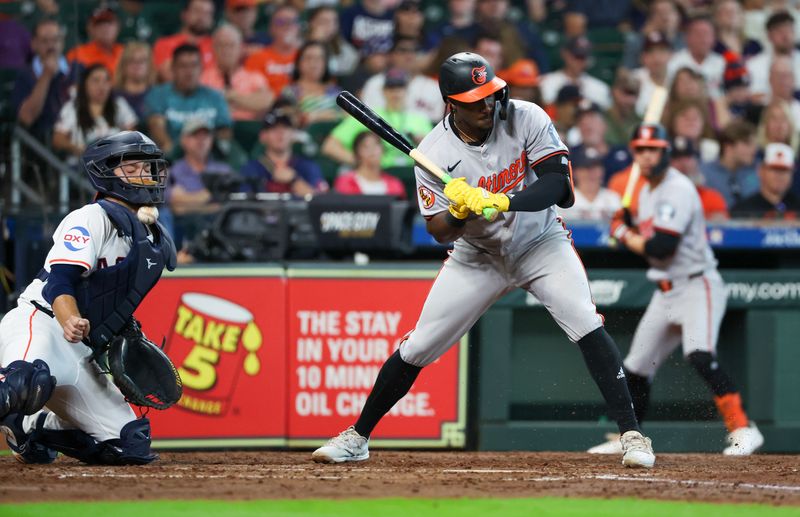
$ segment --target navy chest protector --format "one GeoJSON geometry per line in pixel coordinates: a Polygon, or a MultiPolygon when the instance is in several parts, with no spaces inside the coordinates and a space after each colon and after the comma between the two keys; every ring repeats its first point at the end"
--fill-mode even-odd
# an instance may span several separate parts
{"type": "Polygon", "coordinates": [[[115,265],[97,270],[79,284],[77,291],[78,307],[82,315],[90,321],[91,327],[89,339],[93,347],[104,345],[112,340],[132,317],[134,312],[146,295],[158,281],[165,267],[171,271],[176,268],[176,252],[174,244],[164,227],[159,223],[150,226],[153,232],[153,241],[148,240],[148,231],[132,211],[125,207],[113,202],[102,199],[97,202],[104,208],[113,225],[121,236],[130,237],[132,241],[131,249],[125,259],[115,265]]]}

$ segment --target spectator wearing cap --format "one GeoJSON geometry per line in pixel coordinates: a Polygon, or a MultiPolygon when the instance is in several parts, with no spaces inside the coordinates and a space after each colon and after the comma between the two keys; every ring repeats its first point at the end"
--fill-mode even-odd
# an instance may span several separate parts
{"type": "Polygon", "coordinates": [[[373,53],[388,53],[391,47],[394,34],[394,11],[388,7],[390,3],[383,0],[359,0],[340,12],[340,23],[343,36],[364,56],[373,53]]]}
{"type": "Polygon", "coordinates": [[[725,93],[724,102],[731,120],[737,118],[751,121],[758,107],[753,101],[750,89],[750,77],[744,64],[738,56],[732,55],[726,55],[726,67],[723,84],[725,93]]]}
{"type": "Polygon", "coordinates": [[[247,56],[263,48],[271,43],[271,39],[266,32],[257,30],[255,26],[258,18],[258,10],[259,0],[226,0],[224,10],[225,21],[235,27],[241,34],[243,41],[243,55],[247,56]]]}
{"type": "Polygon", "coordinates": [[[794,19],[787,12],[777,12],[767,19],[767,35],[771,49],[765,50],[749,59],[746,64],[752,82],[751,89],[754,94],[762,94],[768,99],[772,90],[769,84],[770,66],[775,56],[785,56],[791,60],[794,76],[794,85],[800,85],[800,51],[795,46],[795,30],[794,19]]]}
{"type": "MultiPolygon", "coordinates": [[[[414,71],[414,58],[416,51],[416,40],[406,37],[400,37],[395,40],[392,50],[389,55],[389,62],[390,70],[400,70],[407,76],[408,80],[405,109],[409,112],[418,113],[426,117],[433,123],[438,123],[444,115],[445,106],[439,88],[437,81],[414,71]]],[[[368,105],[373,108],[384,108],[386,104],[386,98],[383,92],[386,77],[389,71],[376,74],[367,80],[362,89],[361,98],[368,105]]]]}
{"type": "Polygon", "coordinates": [[[295,128],[294,120],[282,109],[275,109],[265,116],[263,127],[259,135],[259,141],[264,147],[264,152],[258,159],[247,162],[242,168],[240,173],[247,185],[244,190],[259,192],[289,193],[299,197],[327,191],[328,185],[323,178],[320,168],[314,161],[295,155],[292,150],[295,128]]]}
{"type": "Polygon", "coordinates": [[[11,97],[12,105],[17,107],[17,117],[20,124],[41,139],[46,140],[63,106],[71,98],[71,90],[78,72],[78,66],[70,66],[63,55],[64,35],[57,21],[45,18],[40,20],[35,27],[31,44],[34,55],[29,66],[19,71],[11,97]]]}
{"type": "Polygon", "coordinates": [[[711,162],[704,162],[700,165],[707,186],[719,191],[723,196],[728,206],[732,206],[741,200],[749,196],[758,190],[758,180],[756,170],[756,132],[754,127],[747,122],[737,120],[732,122],[724,128],[719,137],[721,149],[719,159],[711,162]]]}
{"type": "Polygon", "coordinates": [[[231,116],[235,121],[250,120],[261,120],[271,106],[274,100],[274,96],[262,74],[244,68],[241,63],[243,55],[243,43],[241,33],[233,26],[227,23],[219,26],[215,31],[212,38],[214,55],[214,65],[203,70],[200,79],[201,84],[218,91],[222,92],[231,112],[231,116]]]}
{"type": "Polygon", "coordinates": [[[114,78],[114,93],[125,99],[133,109],[140,122],[146,120],[145,109],[145,97],[155,83],[156,73],[152,60],[152,55],[150,46],[143,42],[133,41],[126,44],[121,55],[114,78]]]}
{"type": "Polygon", "coordinates": [[[601,108],[587,99],[583,99],[578,103],[576,115],[576,126],[578,137],[570,147],[573,153],[589,147],[599,154],[604,168],[604,180],[608,178],[615,172],[627,166],[631,160],[630,154],[625,146],[615,145],[610,145],[606,139],[607,131],[607,123],[601,108]]]}
{"type": "Polygon", "coordinates": [[[166,191],[165,199],[172,212],[177,216],[193,213],[207,213],[219,211],[219,204],[214,202],[212,192],[208,189],[204,180],[204,174],[231,174],[232,170],[228,164],[211,159],[211,151],[214,139],[213,128],[205,118],[195,118],[187,121],[183,126],[180,137],[180,143],[183,154],[183,158],[177,161],[170,167],[169,180],[166,191]]]}
{"type": "Polygon", "coordinates": [[[670,142],[670,165],[688,177],[696,186],[703,207],[706,220],[723,220],[728,218],[727,204],[723,196],[716,190],[705,185],[705,179],[700,169],[699,152],[691,140],[683,137],[677,137],[670,142]]]}
{"type": "MultiPolygon", "coordinates": [[[[383,89],[383,94],[385,98],[385,107],[375,109],[376,113],[382,117],[394,128],[399,132],[407,136],[410,141],[417,143],[432,129],[432,125],[426,116],[415,112],[406,111],[406,99],[409,80],[408,74],[402,69],[396,68],[389,70],[386,74],[383,89]]],[[[322,154],[339,163],[351,166],[355,165],[355,157],[353,151],[353,144],[357,135],[367,129],[352,117],[345,117],[332,131],[324,141],[321,150],[322,154]]],[[[393,167],[410,167],[415,164],[408,156],[387,143],[384,143],[384,154],[380,165],[385,169],[393,167]]]]}
{"type": "Polygon", "coordinates": [[[677,71],[685,67],[691,68],[704,77],[709,94],[713,99],[722,96],[722,83],[725,67],[725,61],[723,57],[713,51],[715,40],[715,29],[710,19],[703,16],[697,16],[688,20],[685,25],[686,48],[675,53],[668,64],[668,77],[673,78],[677,71]]]}
{"type": "Polygon", "coordinates": [[[603,158],[600,152],[590,147],[583,147],[570,153],[570,159],[575,185],[575,202],[573,206],[567,209],[558,209],[560,214],[571,220],[609,220],[615,211],[621,207],[621,196],[613,191],[603,187],[604,179],[604,173],[603,158]]]}
{"type": "Polygon", "coordinates": [[[210,0],[186,0],[185,8],[181,11],[181,30],[176,34],[159,38],[155,43],[153,50],[154,63],[160,79],[166,82],[171,80],[173,69],[171,62],[174,52],[178,47],[188,44],[196,46],[200,51],[202,68],[213,66],[213,44],[210,36],[214,23],[214,2],[210,0]]]}
{"type": "Polygon", "coordinates": [[[644,64],[639,62],[646,42],[646,36],[655,32],[662,34],[670,46],[671,50],[678,50],[685,47],[684,37],[680,29],[681,16],[678,10],[675,0],[653,0],[649,4],[646,21],[639,31],[627,31],[625,38],[626,42],[623,53],[623,65],[629,69],[634,69],[644,64]]]}
{"type": "Polygon", "coordinates": [[[478,35],[485,32],[495,33],[502,44],[503,54],[503,62],[509,64],[526,57],[535,61],[542,72],[550,71],[550,64],[541,37],[531,24],[513,19],[510,10],[510,0],[476,0],[474,20],[472,24],[456,31],[454,35],[475,45],[478,35]]]}
{"type": "Polygon", "coordinates": [[[123,50],[123,45],[117,42],[120,28],[117,16],[113,10],[102,7],[94,11],[87,23],[87,31],[90,42],[75,47],[67,53],[67,59],[71,62],[76,62],[84,67],[88,67],[94,64],[102,64],[107,68],[113,77],[123,50]]]}
{"type": "Polygon", "coordinates": [[[359,54],[355,47],[346,40],[340,32],[339,15],[335,7],[328,5],[322,5],[311,10],[308,16],[306,40],[320,42],[325,45],[328,56],[328,66],[330,74],[335,77],[346,76],[354,72],[359,63],[359,54]]]}
{"type": "Polygon", "coordinates": [[[299,21],[299,14],[296,8],[287,3],[276,8],[270,19],[269,32],[272,40],[271,44],[249,56],[245,62],[245,69],[260,73],[265,77],[273,94],[277,97],[290,82],[294,68],[298,50],[301,44],[299,21]]]}
{"type": "Polygon", "coordinates": [[[623,146],[627,144],[634,129],[641,121],[641,117],[637,114],[635,109],[640,87],[639,81],[632,72],[624,68],[619,68],[611,89],[613,104],[605,113],[607,128],[605,139],[611,146],[623,146]]]}
{"type": "Polygon", "coordinates": [[[232,121],[227,103],[221,93],[200,83],[200,77],[202,72],[201,51],[197,46],[187,44],[177,47],[170,62],[172,81],[152,88],[145,97],[145,112],[150,136],[167,155],[176,151],[175,143],[179,139],[183,125],[187,120],[195,118],[205,118],[215,130],[217,140],[228,142],[232,139],[232,121]]]}
{"type": "Polygon", "coordinates": [[[332,122],[340,120],[344,114],[336,105],[336,97],[342,90],[333,83],[328,69],[327,48],[323,42],[308,41],[299,49],[292,77],[294,81],[283,90],[281,97],[290,101],[297,108],[300,115],[299,127],[303,128],[318,122],[332,122]]]}
{"type": "Polygon", "coordinates": [[[109,71],[104,65],[97,63],[88,67],[83,73],[77,89],[76,98],[67,102],[62,108],[54,128],[52,145],[53,149],[67,153],[69,157],[67,161],[70,165],[77,165],[78,159],[87,145],[101,138],[115,134],[120,131],[134,129],[138,120],[132,109],[124,99],[112,94],[112,84],[109,71]]]}
{"type": "Polygon", "coordinates": [[[339,193],[357,195],[389,195],[402,199],[406,199],[407,195],[402,181],[396,177],[389,174],[382,170],[381,163],[383,152],[382,140],[375,134],[369,131],[361,132],[355,139],[353,145],[356,165],[355,169],[344,173],[337,177],[334,183],[334,190],[339,193]]]}
{"type": "Polygon", "coordinates": [[[782,143],[772,143],[766,146],[764,159],[758,170],[758,191],[732,206],[731,215],[736,218],[751,218],[796,220],[800,209],[800,199],[790,189],[793,180],[794,162],[794,153],[791,147],[782,143]]]}
{"type": "Polygon", "coordinates": [[[657,31],[651,31],[645,35],[641,59],[642,67],[635,69],[632,74],[638,79],[640,84],[639,93],[636,103],[636,112],[639,116],[643,116],[651,99],[656,86],[668,87],[667,66],[672,56],[672,46],[665,34],[657,31]]]}
{"type": "Polygon", "coordinates": [[[540,85],[543,101],[548,104],[554,102],[559,90],[567,84],[573,84],[578,87],[582,97],[596,103],[606,110],[610,105],[611,97],[609,87],[602,81],[589,75],[586,71],[591,53],[591,44],[585,36],[569,39],[561,51],[561,56],[564,62],[564,67],[560,70],[546,74],[541,78],[540,85]]]}
{"type": "Polygon", "coordinates": [[[518,99],[538,104],[542,104],[541,95],[539,88],[539,71],[535,61],[528,59],[520,59],[514,63],[509,67],[498,72],[497,75],[506,81],[509,88],[509,98],[518,99]]]}

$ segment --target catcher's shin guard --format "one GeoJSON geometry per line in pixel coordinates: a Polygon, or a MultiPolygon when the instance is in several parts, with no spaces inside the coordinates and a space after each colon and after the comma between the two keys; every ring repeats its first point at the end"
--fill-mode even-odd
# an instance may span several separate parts
{"type": "Polygon", "coordinates": [[[38,441],[52,449],[91,465],[141,465],[150,463],[159,457],[150,451],[150,420],[145,417],[127,423],[120,432],[120,438],[99,442],[82,430],[53,430],[43,429],[37,437],[38,441]]]}
{"type": "Polygon", "coordinates": [[[43,360],[37,359],[32,362],[18,360],[12,362],[6,367],[0,369],[0,407],[0,419],[10,413],[17,413],[25,415],[29,415],[37,412],[44,406],[51,396],[57,380],[51,375],[48,365],[43,360]]]}

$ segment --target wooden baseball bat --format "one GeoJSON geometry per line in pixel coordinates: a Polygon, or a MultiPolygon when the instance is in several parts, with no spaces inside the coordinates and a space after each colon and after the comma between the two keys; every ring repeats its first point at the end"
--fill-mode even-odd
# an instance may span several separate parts
{"type": "MultiPolygon", "coordinates": [[[[643,120],[644,123],[659,123],[664,109],[668,94],[668,90],[662,86],[656,86],[647,107],[643,120]]],[[[634,161],[631,167],[631,170],[621,202],[622,208],[629,208],[631,204],[634,190],[640,176],[640,166],[634,161]]]]}
{"type": "MultiPolygon", "coordinates": [[[[453,178],[421,152],[412,146],[408,140],[379,115],[346,89],[337,95],[336,102],[341,108],[382,139],[413,159],[415,163],[428,172],[441,180],[445,184],[449,183],[453,178]]],[[[496,209],[486,207],[483,211],[483,217],[490,221],[496,217],[496,209]]]]}

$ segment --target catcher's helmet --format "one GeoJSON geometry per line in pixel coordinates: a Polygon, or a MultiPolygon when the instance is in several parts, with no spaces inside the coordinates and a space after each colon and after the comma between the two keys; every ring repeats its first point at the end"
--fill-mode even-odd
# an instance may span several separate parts
{"type": "Polygon", "coordinates": [[[444,100],[452,99],[460,102],[469,103],[478,101],[492,95],[501,103],[501,117],[505,118],[505,111],[508,99],[508,87],[504,80],[496,76],[492,66],[481,56],[475,53],[463,52],[452,55],[441,64],[439,76],[439,88],[444,100]]]}
{"type": "Polygon", "coordinates": [[[167,163],[161,150],[150,138],[137,131],[125,131],[98,140],[87,147],[82,156],[82,165],[91,182],[99,192],[128,202],[135,205],[151,205],[163,202],[167,173],[167,163]],[[127,166],[132,167],[133,174],[116,175],[115,171],[124,162],[128,162],[127,166]]]}

